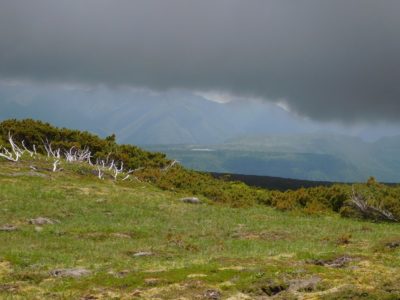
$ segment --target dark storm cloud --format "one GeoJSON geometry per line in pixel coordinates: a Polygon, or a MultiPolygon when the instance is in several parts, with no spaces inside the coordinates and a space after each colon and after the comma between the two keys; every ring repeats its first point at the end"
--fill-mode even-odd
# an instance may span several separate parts
{"type": "Polygon", "coordinates": [[[221,90],[244,96],[259,97],[272,100],[284,99],[293,110],[316,119],[327,120],[397,120],[400,113],[400,1],[380,0],[312,0],[275,0],[204,0],[198,1],[180,0],[67,0],[63,1],[45,0],[1,0],[0,5],[0,76],[4,79],[22,79],[91,84],[129,85],[157,89],[181,88],[193,90],[221,90]]]}

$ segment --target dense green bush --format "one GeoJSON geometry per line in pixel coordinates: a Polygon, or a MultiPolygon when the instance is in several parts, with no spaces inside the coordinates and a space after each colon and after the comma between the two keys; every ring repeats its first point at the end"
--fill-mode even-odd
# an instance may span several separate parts
{"type": "Polygon", "coordinates": [[[118,145],[115,141],[115,135],[110,136],[103,139],[86,131],[73,130],[64,128],[58,128],[43,122],[30,119],[20,120],[13,119],[4,121],[0,123],[0,139],[7,140],[9,132],[13,136],[15,141],[20,142],[24,140],[27,147],[31,148],[35,145],[40,153],[46,153],[43,144],[46,141],[51,142],[53,149],[59,148],[63,150],[69,149],[73,146],[82,149],[86,147],[91,150],[94,160],[98,158],[102,159],[106,157],[111,153],[109,158],[118,161],[123,161],[126,168],[151,167],[161,167],[165,166],[169,163],[164,154],[147,152],[137,147],[130,145],[118,145]]]}
{"type": "Polygon", "coordinates": [[[308,188],[303,188],[296,190],[291,190],[284,192],[273,192],[272,199],[272,203],[267,203],[283,210],[289,210],[299,208],[307,208],[316,207],[316,202],[319,204],[317,209],[324,209],[339,212],[342,207],[345,203],[349,196],[350,189],[349,185],[335,185],[328,187],[323,186],[308,188]]]}
{"type": "Polygon", "coordinates": [[[145,181],[149,181],[155,184],[159,187],[165,190],[184,192],[189,194],[202,195],[213,201],[221,203],[227,203],[235,207],[239,207],[253,205],[257,203],[266,202],[268,197],[270,196],[270,192],[264,189],[259,189],[247,186],[246,184],[239,182],[233,182],[216,179],[209,174],[186,169],[178,165],[166,171],[159,169],[150,169],[148,168],[137,173],[137,177],[145,181]]]}

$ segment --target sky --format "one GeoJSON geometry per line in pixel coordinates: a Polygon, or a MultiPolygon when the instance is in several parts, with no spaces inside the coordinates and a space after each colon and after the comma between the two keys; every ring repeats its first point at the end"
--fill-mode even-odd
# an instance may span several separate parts
{"type": "MultiPolygon", "coordinates": [[[[97,96],[80,96],[82,102],[88,102],[90,107],[101,107],[105,102],[118,104],[121,89],[145,90],[148,94],[165,95],[166,99],[177,90],[187,94],[218,102],[240,102],[242,106],[254,100],[282,108],[294,120],[304,120],[322,128],[335,128],[350,133],[370,130],[376,136],[397,134],[400,110],[400,17],[400,0],[337,0],[333,1],[307,0],[298,1],[292,0],[115,0],[1,0],[0,8],[0,103],[2,107],[18,104],[24,115],[30,115],[32,107],[22,104],[36,101],[31,92],[55,99],[46,105],[59,109],[68,99],[58,96],[68,90],[85,90],[97,96]]],[[[128,96],[135,106],[136,92],[128,96]]],[[[14,111],[4,117],[13,117],[14,111]]]]}

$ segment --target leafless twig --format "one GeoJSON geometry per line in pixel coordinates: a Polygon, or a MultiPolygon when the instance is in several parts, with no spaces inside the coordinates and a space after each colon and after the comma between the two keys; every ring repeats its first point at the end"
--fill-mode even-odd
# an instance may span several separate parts
{"type": "Polygon", "coordinates": [[[385,220],[394,222],[398,222],[398,219],[389,211],[383,209],[379,207],[376,207],[372,205],[367,203],[365,196],[360,193],[355,191],[354,186],[352,188],[352,193],[350,199],[350,204],[365,217],[367,218],[385,220]]]}

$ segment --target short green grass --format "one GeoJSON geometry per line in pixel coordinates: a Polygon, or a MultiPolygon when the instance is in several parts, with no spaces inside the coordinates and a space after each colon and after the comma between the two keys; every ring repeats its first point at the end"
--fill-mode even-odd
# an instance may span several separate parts
{"type": "Polygon", "coordinates": [[[286,286],[293,280],[305,280],[315,276],[320,280],[312,289],[295,291],[288,288],[274,294],[277,299],[400,299],[400,248],[386,247],[387,241],[400,241],[400,226],[396,224],[365,222],[341,218],[335,214],[313,216],[292,212],[282,212],[263,206],[235,208],[213,203],[203,197],[204,205],[184,204],[178,200],[185,195],[162,191],[149,184],[135,181],[114,182],[110,179],[100,180],[93,175],[80,175],[80,165],[63,166],[63,171],[54,173],[49,171],[31,172],[28,163],[12,163],[0,161],[0,227],[7,224],[17,226],[17,231],[0,231],[0,298],[11,299],[207,299],[207,290],[217,290],[223,299],[265,299],[267,288],[276,285],[286,286]],[[90,275],[77,278],[61,278],[52,276],[50,271],[61,268],[84,268],[91,271],[90,275]],[[350,257],[351,261],[339,268],[312,263],[317,259],[333,259],[344,256],[350,257]],[[45,217],[59,222],[40,226],[28,224],[28,219],[45,217]],[[151,256],[134,257],[140,251],[152,252],[151,256]]]}

